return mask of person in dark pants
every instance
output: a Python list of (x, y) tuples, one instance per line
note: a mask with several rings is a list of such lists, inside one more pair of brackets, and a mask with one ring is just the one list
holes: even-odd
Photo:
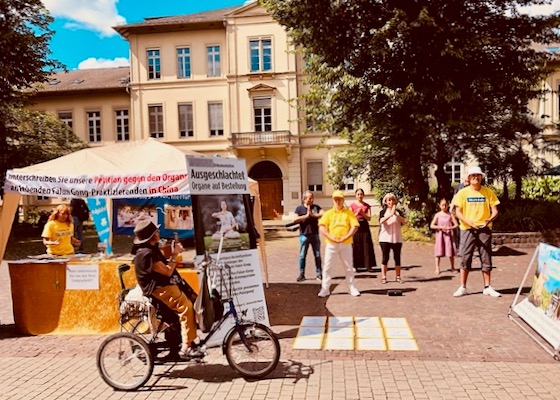
[(301, 282), (305, 280), (305, 268), (306, 258), (309, 246), (311, 245), (314, 255), (316, 270), (316, 279), (322, 281), (322, 270), (320, 250), (321, 247), (320, 240), (318, 221), (324, 212), (320, 206), (314, 204), (314, 194), (310, 191), (303, 192), (302, 204), (296, 207), (295, 213), (299, 216), (294, 219), (294, 223), (299, 223), (300, 227), (300, 232), (299, 241), (300, 245), (299, 260), (299, 274), (296, 282)]
[(502, 296), (491, 285), (491, 279), (492, 261), (491, 257), (492, 237), (492, 223), (498, 216), (497, 205), (500, 203), (495, 193), (490, 189), (481, 185), (484, 175), (480, 167), (470, 167), (467, 172), (470, 185), (460, 190), (454, 198), (457, 217), (460, 221), (462, 258), (461, 267), (461, 286), (454, 292), (453, 297), (461, 297), (468, 293), (466, 286), (468, 276), (472, 266), (472, 261), (475, 248), (479, 250), (484, 285), (483, 294), (493, 297)]
[(84, 249), (83, 246), (84, 240), (83, 227), (83, 223), (89, 219), (89, 209), (86, 203), (83, 199), (74, 198), (70, 201), (70, 205), (71, 213), (73, 218), (74, 232), (74, 237), (80, 241), (80, 244), (76, 250), (80, 253), (82, 253)]
[(369, 223), (371, 219), (371, 206), (367, 203), (363, 201), (364, 197), (364, 191), (359, 188), (355, 192), (356, 202), (352, 203), (349, 207), (356, 217), (360, 225), (353, 238), (353, 259), (354, 271), (365, 271), (372, 272), (374, 267), (376, 267), (376, 261), (371, 233)]

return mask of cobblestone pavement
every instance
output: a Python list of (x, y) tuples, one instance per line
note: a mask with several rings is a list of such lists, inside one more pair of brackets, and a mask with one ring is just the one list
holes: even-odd
[[(270, 378), (251, 383), (236, 376), (217, 349), (212, 349), (204, 364), (157, 365), (153, 377), (142, 391), (130, 393), (115, 392), (104, 384), (95, 369), (95, 353), (104, 336), (65, 336), (59, 335), (21, 336), (14, 331), (8, 271), (5, 261), (0, 268), (0, 371), (0, 399), (160, 399), (183, 398), (209, 400), (215, 397), (226, 399), (474, 399), (555, 399), (560, 388), (560, 365), (515, 324), (508, 317), (508, 312), (534, 250), (499, 247), (494, 257), (493, 286), (504, 295), (499, 299), (481, 295), (482, 279), (479, 271), (472, 272), (468, 284), (470, 295), (453, 299), (452, 294), (459, 284), (458, 276), (449, 272), (434, 276), (433, 245), (407, 242), (403, 250), (403, 284), (394, 283), (394, 272), (389, 270), (389, 284), (381, 285), (379, 271), (358, 274), (357, 285), (363, 296), (356, 298), (349, 296), (342, 276), (334, 280), (333, 293), (328, 299), (317, 298), (320, 283), (311, 279), (297, 284), (297, 232), (268, 233), (269, 288), (265, 289), (271, 324), (281, 339), (282, 352), (281, 363)], [(301, 318), (307, 315), (406, 317), (419, 346), (419, 351), (316, 351), (291, 349)], [(387, 289), (402, 289), (404, 296), (388, 297)], [(314, 277), (310, 254), (307, 269), (310, 278)], [(443, 269), (447, 268), (447, 260), (442, 260)], [(530, 290), (528, 281), (522, 292)]]

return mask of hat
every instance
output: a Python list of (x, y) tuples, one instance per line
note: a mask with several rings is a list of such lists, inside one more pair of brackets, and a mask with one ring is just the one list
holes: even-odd
[(141, 244), (146, 242), (150, 240), (154, 234), (158, 231), (160, 225), (155, 225), (152, 221), (148, 220), (142, 220), (135, 226), (134, 231), (135, 237), (133, 241), (134, 244)]
[(343, 192), (339, 190), (335, 190), (332, 195), (333, 200), (335, 198), (343, 198), (345, 197)]
[(467, 174), (468, 176), (477, 174), (482, 175), (483, 179), (485, 176), (480, 167), (476, 166), (473, 167), (469, 167), (467, 171)]

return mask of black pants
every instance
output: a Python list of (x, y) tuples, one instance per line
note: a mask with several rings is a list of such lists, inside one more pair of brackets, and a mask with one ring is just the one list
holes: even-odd
[(393, 251), (393, 257), (395, 262), (395, 266), (401, 266), (401, 255), (402, 243), (396, 243), (380, 242), (380, 246), (382, 251), (382, 265), (388, 265), (390, 254), (391, 248)]

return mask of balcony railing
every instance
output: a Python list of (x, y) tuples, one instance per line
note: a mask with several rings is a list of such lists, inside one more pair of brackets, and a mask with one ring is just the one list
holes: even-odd
[(232, 146), (251, 146), (274, 145), (288, 145), (292, 143), (292, 136), (290, 131), (286, 130), (284, 131), (276, 131), (252, 132), (232, 133)]

